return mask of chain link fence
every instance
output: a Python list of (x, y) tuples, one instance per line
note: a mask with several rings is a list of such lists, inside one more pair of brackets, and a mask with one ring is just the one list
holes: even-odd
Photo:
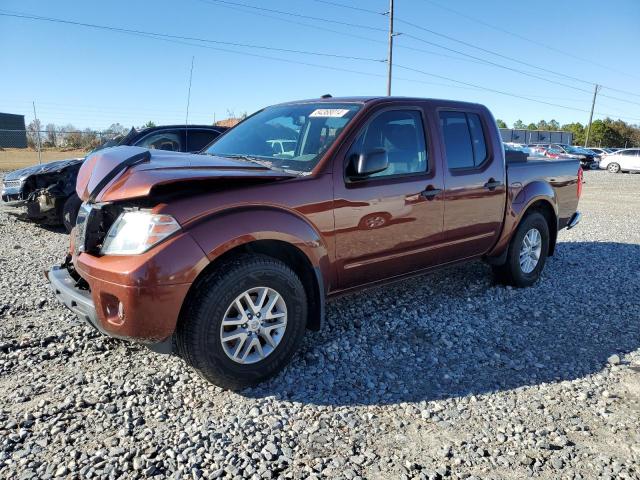
[(84, 130), (80, 131), (54, 130), (18, 130), (0, 129), (0, 170), (5, 171), (56, 160), (83, 157), (90, 151), (107, 141), (112, 139), (123, 132)]

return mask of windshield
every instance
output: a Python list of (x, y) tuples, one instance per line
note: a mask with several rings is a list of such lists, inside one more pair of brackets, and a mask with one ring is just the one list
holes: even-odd
[(331, 103), (322, 102), (276, 106), (267, 108), (252, 116), (232, 129), (209, 147), (202, 153), (230, 157), (248, 157), (262, 161), (268, 166), (304, 173), (310, 172), (353, 117), (361, 109), (361, 104)]
[(568, 153), (572, 153), (576, 154), (585, 153), (584, 150), (578, 147), (570, 146), (565, 147), (565, 149)]

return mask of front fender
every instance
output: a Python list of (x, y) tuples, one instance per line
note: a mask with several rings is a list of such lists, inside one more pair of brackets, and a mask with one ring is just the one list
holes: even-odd
[(190, 233), (206, 254), (211, 262), (230, 250), (254, 241), (265, 240), (274, 240), (286, 242), (296, 247), (305, 254), (314, 268), (319, 268), (326, 286), (331, 284), (328, 251), (326, 243), (319, 231), (306, 219), (294, 211), (276, 207), (255, 206), (230, 209), (216, 213), (199, 221), (196, 225), (189, 228)]

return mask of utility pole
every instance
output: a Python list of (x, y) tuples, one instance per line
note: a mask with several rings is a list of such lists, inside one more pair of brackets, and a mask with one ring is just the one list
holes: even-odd
[(192, 56), (192, 59), (189, 79), (188, 94), (186, 110), (185, 125), (185, 151), (189, 152), (188, 147), (188, 121), (189, 115), (190, 97), (192, 81), (193, 68), (194, 64), (194, 56)]
[(388, 67), (387, 95), (387, 96), (391, 96), (392, 71), (393, 49), (393, 42), (394, 32), (393, 28), (394, 18), (394, 0), (390, 0), (389, 13), (388, 11), (389, 19), (389, 24), (388, 57), (387, 61)]
[(594, 110), (597, 94), (600, 88), (601, 88), (597, 83), (595, 86), (591, 108), (589, 121), (587, 129), (585, 142), (584, 147), (586, 148), (588, 145), (592, 123), (593, 116)]
[(35, 101), (32, 102), (33, 106), (35, 124), (38, 130), (37, 131), (37, 139), (38, 159), (38, 163), (41, 164), (41, 145), (40, 130), (41, 126), (38, 120), (36, 111), (35, 102)]

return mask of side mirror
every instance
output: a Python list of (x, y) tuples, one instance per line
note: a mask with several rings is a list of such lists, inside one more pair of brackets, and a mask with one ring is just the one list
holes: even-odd
[(350, 176), (353, 178), (365, 178), (376, 173), (382, 172), (388, 168), (389, 164), (387, 150), (379, 148), (371, 151), (367, 153), (353, 154), (350, 159)]

